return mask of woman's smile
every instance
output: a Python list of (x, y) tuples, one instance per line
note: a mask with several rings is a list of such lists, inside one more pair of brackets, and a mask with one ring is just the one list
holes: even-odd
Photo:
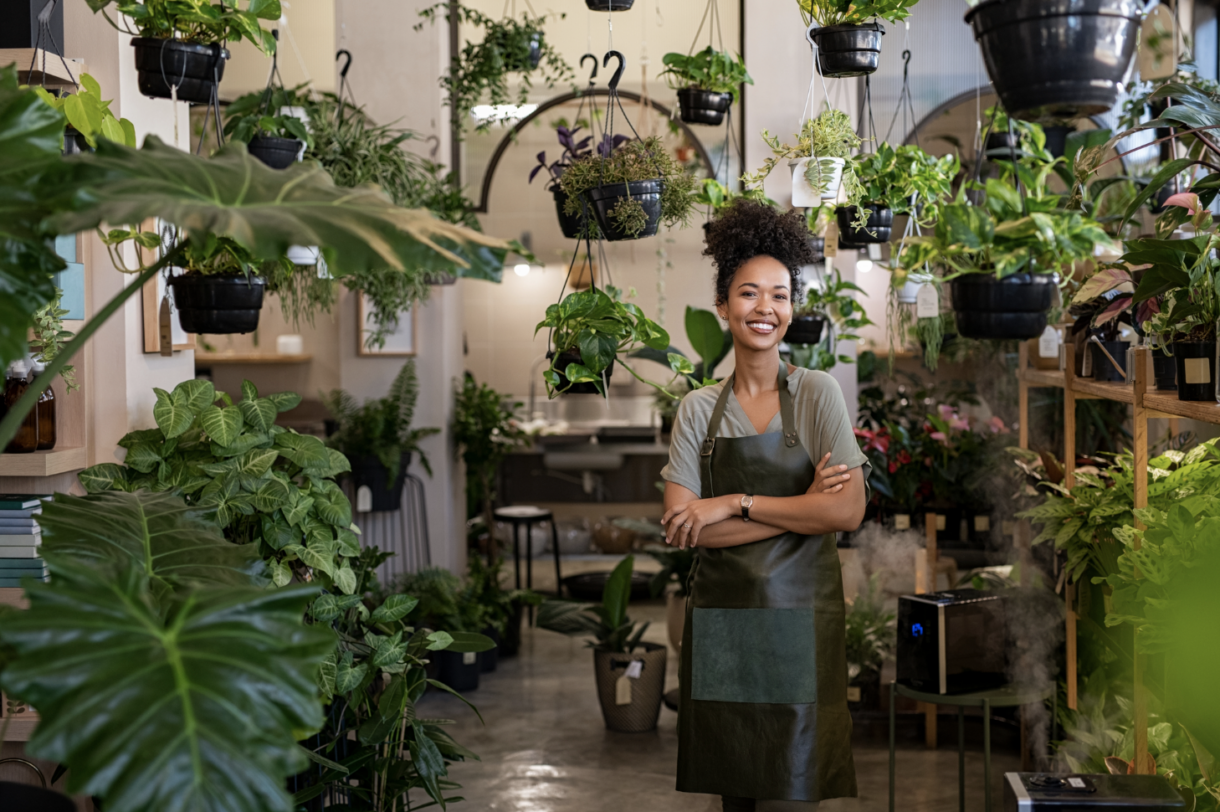
[(769, 335), (773, 333), (777, 326), (775, 323), (763, 320), (757, 320), (753, 321), (748, 321), (746, 326), (753, 331), (762, 335)]

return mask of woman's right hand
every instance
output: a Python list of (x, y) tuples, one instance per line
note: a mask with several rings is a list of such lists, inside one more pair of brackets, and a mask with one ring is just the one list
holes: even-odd
[(842, 465), (826, 467), (831, 455), (828, 451), (815, 468), (815, 478), (807, 493), (837, 493), (843, 489), (844, 485), (850, 478), (850, 473), (845, 473), (848, 469), (848, 465)]

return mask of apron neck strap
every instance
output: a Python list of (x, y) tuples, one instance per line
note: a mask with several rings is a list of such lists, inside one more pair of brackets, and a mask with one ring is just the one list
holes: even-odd
[[(787, 365), (781, 357), (777, 377), (783, 435), (786, 447), (795, 447), (799, 441), (795, 428), (794, 409), (792, 397), (787, 384)], [(735, 371), (727, 380), (719, 396), (708, 424), (707, 431), (701, 450), (701, 456), (710, 457), (713, 451), (715, 442), (727, 403), (735, 382)]]

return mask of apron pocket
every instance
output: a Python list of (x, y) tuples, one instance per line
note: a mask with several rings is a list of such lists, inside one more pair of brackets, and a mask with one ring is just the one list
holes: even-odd
[(694, 607), (692, 612), (691, 699), (696, 700), (750, 703), (788, 704), (810, 704), (816, 702), (817, 694), (814, 612), (812, 607), (732, 609)]

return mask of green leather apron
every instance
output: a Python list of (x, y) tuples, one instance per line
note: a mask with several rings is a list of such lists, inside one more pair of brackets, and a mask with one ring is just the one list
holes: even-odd
[[(724, 549), (698, 548), (692, 571), (681, 655), (681, 691), (677, 790), (754, 799), (815, 801), (858, 794), (850, 744), (851, 722), (846, 702), (845, 611), (840, 566), (833, 533), (819, 537), (787, 532), (766, 540)], [(796, 433), (786, 365), (781, 362), (778, 379), (783, 432), (736, 438), (716, 437), (735, 378), (730, 377), (713, 411), (701, 453), (701, 499), (731, 492), (783, 497), (805, 494), (814, 480), (814, 468)]]

